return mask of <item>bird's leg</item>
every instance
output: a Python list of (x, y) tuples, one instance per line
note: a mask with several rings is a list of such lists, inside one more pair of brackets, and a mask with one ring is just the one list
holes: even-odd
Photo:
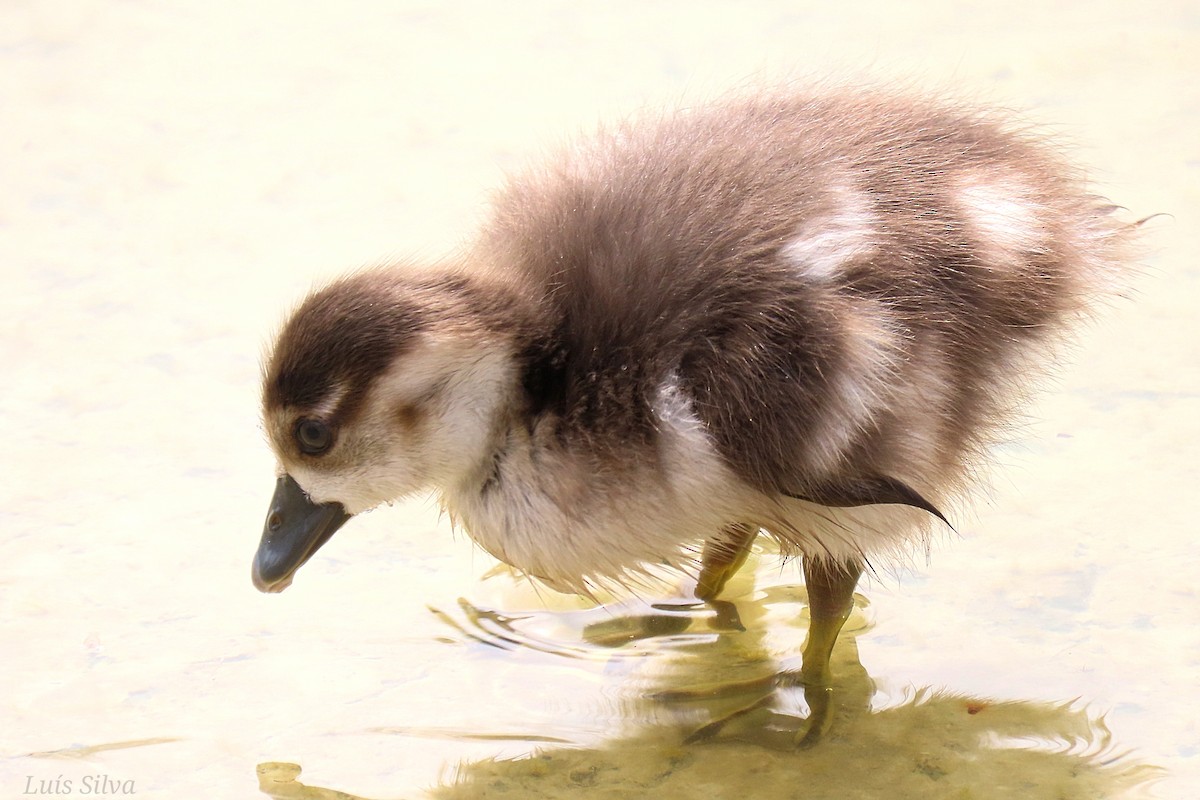
[(864, 568), (861, 562), (840, 563), (805, 556), (802, 561), (809, 601), (810, 625), (802, 656), (801, 679), (805, 687), (805, 697), (811, 709), (807, 726), (796, 738), (797, 747), (809, 747), (816, 743), (827, 730), (832, 719), (830, 659), (835, 642), (853, 607), (853, 592)]
[[(705, 543), (701, 556), (701, 567), (694, 596), (709, 605), (717, 614), (718, 630), (731, 630), (744, 631), (734, 604), (716, 599), (728, 581), (746, 561), (752, 544), (759, 531), (758, 527), (737, 522), (723, 528), (717, 536)], [(730, 721), (761, 707), (770, 701), (776, 676), (770, 676), (746, 681), (730, 682), (726, 681), (715, 685), (684, 690), (669, 690), (655, 693), (655, 699), (670, 702), (701, 700), (736, 696), (749, 693), (756, 695), (755, 699), (748, 705), (699, 729), (686, 738), (686, 742), (700, 741), (713, 737)]]
[(741, 523), (737, 523), (725, 527), (719, 536), (705, 543), (701, 556), (701, 567), (695, 594), (698, 599), (708, 602), (715, 600), (728, 581), (744, 563), (750, 552), (750, 547), (759, 532), (757, 527)]
[[(830, 661), (834, 644), (853, 607), (853, 593), (864, 566), (858, 561), (843, 563), (806, 557), (802, 559), (808, 595), (810, 622), (799, 676), (810, 711), (799, 732), (785, 734), (787, 743), (776, 740), (770, 746), (806, 748), (816, 744), (829, 728), (833, 717)], [(711, 604), (730, 578), (745, 561), (759, 528), (736, 523), (727, 527), (704, 547), (696, 597)], [(674, 702), (750, 692), (759, 695), (746, 705), (696, 730), (685, 741), (691, 743), (714, 738), (732, 722), (768, 707), (772, 701), (771, 688), (796, 684), (793, 672), (790, 682), (787, 675), (775, 675), (703, 691), (691, 690), (658, 693), (658, 699)]]

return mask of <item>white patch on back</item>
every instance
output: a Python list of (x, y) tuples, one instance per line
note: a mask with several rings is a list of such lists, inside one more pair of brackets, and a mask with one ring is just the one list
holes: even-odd
[(654, 413), (660, 424), (659, 453), (668, 477), (670, 488), (677, 498), (691, 504), (705, 502), (705, 498), (715, 487), (735, 480), (718, 452), (703, 424), (693, 410), (690, 400), (679, 387), (677, 378), (672, 376), (660, 386), (653, 407)]
[(844, 359), (829, 377), (832, 390), (832, 401), (823, 411), (809, 441), (804, 443), (809, 463), (819, 471), (836, 472), (849, 448), (882, 408), (891, 402), (897, 367), (902, 357), (899, 346), (900, 338), (894, 329), (894, 324), (880, 307), (866, 301), (847, 302), (840, 319), (843, 333)]
[(1039, 223), (1038, 216), (1040, 209), (1030, 189), (1014, 178), (974, 174), (963, 181), (959, 188), (958, 198), (967, 221), (981, 238), (981, 245), (988, 264), (1006, 266), (1023, 261), (1026, 253), (1045, 246), (1045, 233)]
[(946, 354), (947, 343), (935, 334), (931, 333), (911, 344), (903, 378), (898, 381), (889, 407), (905, 436), (898, 442), (888, 467), (895, 474), (906, 474), (923, 477), (927, 482), (940, 483), (955, 472), (954, 452), (946, 443), (946, 425), (954, 389)]
[(805, 225), (799, 236), (783, 247), (782, 255), (808, 278), (823, 282), (836, 280), (848, 264), (871, 255), (876, 249), (874, 233), (878, 222), (870, 208), (868, 198), (861, 192), (842, 186), (835, 186), (832, 192), (831, 213), (826, 216), (821, 216)]

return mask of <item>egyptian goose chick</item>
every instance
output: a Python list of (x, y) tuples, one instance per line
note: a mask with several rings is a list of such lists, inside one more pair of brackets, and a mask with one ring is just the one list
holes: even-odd
[(313, 293), (288, 320), (265, 367), (263, 414), (280, 473), (252, 576), (259, 589), (276, 592), (348, 518), (382, 503), (432, 489), (475, 541), (498, 558), (564, 592), (625, 583), (663, 565), (695, 571), (699, 599), (714, 599), (761, 531), (802, 559), (813, 616), (801, 672), (806, 684), (827, 684), (829, 655), (867, 558), (920, 540), (944, 503), (959, 496), (1025, 383), (1029, 364), (1119, 271), (1126, 229), (1047, 144), (989, 112), (880, 92), (833, 92), (741, 98), (617, 125), (508, 183), (476, 243), (460, 261), (421, 269), (400, 265), (362, 272)]

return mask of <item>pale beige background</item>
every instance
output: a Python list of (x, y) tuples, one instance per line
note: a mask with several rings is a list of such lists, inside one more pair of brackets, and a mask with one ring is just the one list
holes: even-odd
[[(0, 5), (0, 694), (0, 797), (71, 783), (77, 796), (101, 774), (145, 798), (262, 797), (255, 767), (267, 761), (301, 765), (303, 782), (370, 798), (414, 797), (440, 785), (447, 796), (638, 796), (1090, 797), (1151, 788), (1162, 797), (1194, 797), (1200, 782), (1200, 623), (1194, 517), (1200, 408), (1200, 349), (1194, 311), (1200, 301), (1200, 11), (1194, 2), (965, 3), (667, 2), (199, 2), (10, 0)], [(635, 610), (597, 610), (486, 574), (493, 564), (422, 500), (357, 519), (278, 597), (255, 593), (248, 572), (274, 476), (257, 421), (258, 356), (287, 308), (315, 281), (392, 256), (435, 257), (467, 237), (502, 169), (607, 115), (785, 75), (864, 75), (956, 91), (1023, 110), (1073, 143), (1102, 190), (1137, 216), (1153, 214), (1138, 291), (1085, 332), (1069, 367), (1001, 457), (994, 493), (925, 559), (863, 585), (871, 628), (858, 633), (864, 710), (842, 743), (799, 756), (735, 744), (681, 747), (687, 720), (638, 699), (741, 660), (784, 659), (802, 638), (797, 572), (767, 555), (738, 591), (743, 620), (759, 640), (698, 634), (681, 649), (668, 636), (620, 648), (596, 646), (596, 624), (636, 625)], [(327, 796), (288, 783), (289, 767), (263, 767), (280, 796)], [(929, 688), (973, 699), (913, 704)], [(471, 606), (517, 616), (512, 622), (471, 611)], [(506, 624), (517, 644), (499, 649)]]

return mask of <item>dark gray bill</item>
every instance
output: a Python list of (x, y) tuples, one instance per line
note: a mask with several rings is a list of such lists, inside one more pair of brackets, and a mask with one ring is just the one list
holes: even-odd
[(253, 563), (252, 578), (255, 586), (262, 592), (280, 592), (289, 585), (294, 574), (350, 517), (339, 503), (314, 504), (291, 476), (285, 474), (278, 479), (265, 524), (261, 541)]

